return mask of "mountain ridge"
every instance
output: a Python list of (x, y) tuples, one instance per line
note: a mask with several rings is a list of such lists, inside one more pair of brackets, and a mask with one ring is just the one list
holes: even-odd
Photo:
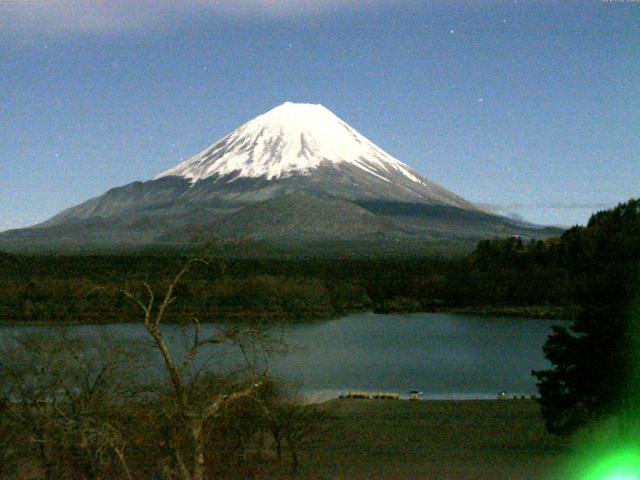
[(211, 237), (262, 240), (268, 239), (349, 240), (377, 238), (477, 238), (506, 235), (549, 236), (544, 228), (492, 214), (424, 177), (377, 146), (323, 106), (287, 102), (245, 123), (199, 153), (150, 179), (112, 188), (103, 194), (68, 209), (33, 227), (0, 233), (0, 244), (27, 242), (44, 242), (52, 245), (77, 244), (96, 242), (119, 242), (132, 245), (185, 239), (191, 229), (208, 230)]

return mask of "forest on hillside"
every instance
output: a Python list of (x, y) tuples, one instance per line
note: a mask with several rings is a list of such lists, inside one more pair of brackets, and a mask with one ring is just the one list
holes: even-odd
[[(536, 317), (572, 317), (575, 313), (586, 284), (602, 273), (602, 263), (615, 264), (618, 271), (607, 273), (629, 278), (640, 257), (640, 200), (632, 200), (613, 209), (594, 214), (586, 226), (576, 226), (553, 239), (524, 241), (517, 237), (481, 241), (471, 254), (455, 258), (423, 256), (418, 257), (306, 258), (221, 258), (213, 254), (193, 253), (207, 258), (207, 262), (198, 265), (177, 287), (177, 300), (167, 321), (196, 317), (205, 322), (286, 322), (315, 320), (339, 316), (351, 312), (369, 310), (382, 312), (452, 311), (474, 313), (510, 313)], [(39, 256), (2, 253), (0, 257), (0, 322), (109, 323), (137, 321), (139, 313), (123, 293), (124, 288), (141, 288), (146, 281), (153, 290), (161, 291), (185, 262), (185, 254), (171, 253), (159, 254)]]

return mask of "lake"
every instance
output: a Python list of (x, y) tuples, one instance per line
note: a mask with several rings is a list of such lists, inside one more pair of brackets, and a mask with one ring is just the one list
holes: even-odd
[[(554, 323), (567, 325), (566, 321), (531, 320), (516, 318), (498, 318), (429, 313), (407, 314), (385, 314), (361, 313), (329, 321), (273, 327), (273, 333), (285, 341), (290, 352), (285, 356), (275, 356), (269, 359), (270, 373), (288, 381), (302, 383), (301, 392), (308, 398), (316, 400), (335, 397), (341, 392), (352, 390), (397, 392), (405, 396), (412, 390), (424, 391), (424, 398), (447, 399), (496, 398), (498, 391), (506, 391), (508, 395), (530, 395), (538, 393), (530, 370), (545, 369), (550, 365), (543, 356), (542, 347)], [(85, 335), (93, 335), (105, 331), (121, 339), (145, 338), (146, 333), (141, 325), (133, 324), (75, 326), (73, 331)], [(163, 331), (175, 351), (180, 351), (181, 327), (167, 324)], [(47, 327), (12, 326), (0, 328), (0, 341), (4, 341), (13, 334)], [(214, 329), (214, 325), (203, 325), (203, 334)]]

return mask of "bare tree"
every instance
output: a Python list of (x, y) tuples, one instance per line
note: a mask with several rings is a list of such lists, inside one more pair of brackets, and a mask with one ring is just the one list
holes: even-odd
[(10, 402), (5, 398), (0, 398), (0, 478), (16, 477), (17, 465), (15, 459), (18, 453), (16, 446), (20, 443), (16, 441), (17, 433), (13, 427), (10, 415)]
[[(131, 381), (128, 374), (132, 369), (130, 352), (126, 352), (122, 342), (113, 342), (105, 338), (76, 335), (63, 328), (42, 333), (28, 332), (16, 338), (0, 351), (0, 396), (5, 397), (3, 420), (4, 428), (12, 427), (12, 444), (8, 447), (16, 453), (11, 461), (17, 469), (19, 463), (37, 465), (43, 472), (44, 478), (100, 478), (103, 471), (119, 470), (128, 479), (132, 478), (124, 447), (126, 441), (120, 427), (121, 409), (132, 399)], [(3, 436), (2, 441), (6, 442), (10, 439)]]
[(252, 374), (249, 383), (230, 391), (221, 391), (215, 388), (208, 389), (194, 388), (196, 384), (187, 374), (205, 347), (227, 343), (232, 343), (245, 355), (243, 338), (260, 335), (257, 330), (232, 328), (215, 334), (202, 337), (200, 321), (196, 318), (190, 319), (193, 330), (191, 343), (184, 357), (179, 359), (172, 354), (161, 330), (167, 309), (176, 301), (176, 287), (197, 263), (208, 265), (210, 260), (203, 258), (189, 258), (177, 274), (170, 282), (159, 303), (148, 281), (143, 284), (145, 294), (137, 295), (127, 288), (122, 292), (140, 307), (144, 315), (142, 321), (144, 327), (153, 340), (155, 346), (162, 356), (165, 370), (169, 378), (172, 391), (173, 407), (176, 415), (190, 438), (188, 445), (182, 445), (178, 442), (172, 442), (176, 465), (176, 475), (182, 480), (205, 480), (205, 462), (206, 424), (221, 415), (225, 406), (243, 398), (252, 397), (264, 384), (268, 374), (266, 370), (260, 375)]
[(291, 454), (292, 470), (296, 474), (300, 465), (300, 451), (313, 436), (320, 434), (328, 428), (330, 418), (327, 412), (319, 409), (314, 405), (305, 405), (300, 396), (283, 394), (278, 384), (273, 382), (269, 384), (271, 392), (260, 400), (267, 427), (274, 440), (278, 460), (282, 460), (283, 454), (283, 441)]
[[(157, 356), (150, 365), (139, 343), (123, 342), (121, 337), (115, 338), (63, 328), (27, 332), (0, 347), (0, 475), (22, 476), (21, 468), (36, 469), (46, 479), (121, 479), (164, 478), (168, 480), (202, 480), (218, 473), (225, 475), (236, 467), (248, 472), (263, 462), (264, 439), (271, 431), (281, 458), (283, 444), (291, 452), (294, 469), (299, 465), (299, 446), (314, 426), (306, 408), (291, 402), (276, 390), (266, 368), (256, 368), (257, 361), (283, 346), (257, 328), (232, 326), (212, 331), (193, 317), (183, 326), (183, 350), (175, 349), (164, 324), (167, 312), (179, 296), (180, 283), (196, 264), (209, 264), (205, 258), (188, 259), (157, 297), (149, 283), (144, 283), (136, 290), (125, 289), (124, 294), (142, 309), (142, 324), (154, 354), (161, 357), (160, 370), (167, 378), (157, 384), (153, 374), (158, 372)], [(213, 371), (211, 361), (223, 366)]]

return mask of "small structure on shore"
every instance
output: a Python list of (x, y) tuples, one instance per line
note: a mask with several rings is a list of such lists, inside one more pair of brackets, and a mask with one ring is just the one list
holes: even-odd
[(375, 399), (392, 400), (396, 400), (400, 398), (398, 393), (392, 392), (366, 392), (348, 391), (339, 395), (339, 399)]
[(508, 396), (506, 391), (502, 391), (497, 394), (497, 399), (500, 400), (505, 400), (509, 399), (514, 400), (536, 400), (537, 398), (538, 397), (534, 394), (530, 395), (519, 393), (514, 393), (509, 395), (511, 396)]

